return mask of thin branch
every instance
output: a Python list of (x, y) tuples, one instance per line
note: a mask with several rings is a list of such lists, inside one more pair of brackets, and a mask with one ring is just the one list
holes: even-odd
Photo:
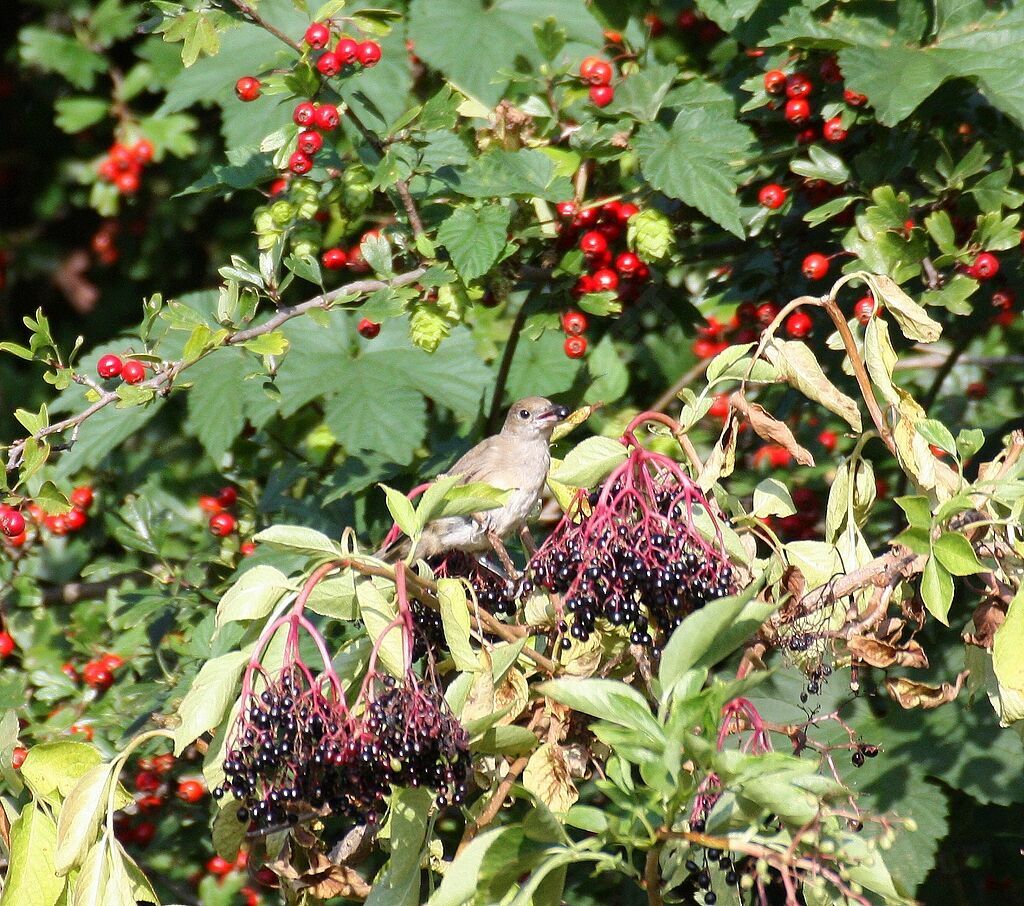
[(647, 853), (644, 872), (644, 886), (646, 890), (648, 901), (648, 906), (663, 906), (663, 899), (661, 893), (660, 859), (661, 845), (654, 845)]
[(499, 366), (486, 425), (487, 434), (492, 434), (497, 431), (501, 418), (504, 395), (508, 378), (521, 333), (525, 323), (528, 307), (532, 297), (529, 294), (520, 307), (509, 329), (509, 336)]
[(463, 836), (458, 848), (458, 854), (474, 839), (476, 835), (492, 821), (498, 815), (519, 775), (525, 770), (529, 760), (528, 756), (521, 756), (511, 764), (492, 796), (476, 820), (466, 826)]
[(301, 55), (303, 51), (301, 45), (275, 26), (270, 23), (257, 12), (255, 8), (243, 0), (229, 0), (233, 5), (249, 20), (277, 38)]
[(948, 355), (936, 371), (930, 385), (921, 400), (921, 406), (926, 412), (930, 410), (936, 399), (946, 378), (951, 374), (959, 360), (970, 344), (974, 337), (971, 333), (966, 332), (954, 342)]

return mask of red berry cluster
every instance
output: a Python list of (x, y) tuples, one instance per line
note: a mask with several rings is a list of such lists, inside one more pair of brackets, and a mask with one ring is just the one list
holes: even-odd
[[(75, 487), (69, 496), (71, 508), (66, 514), (48, 514), (37, 503), (28, 503), (25, 509), (36, 528), (37, 533), (45, 529), (54, 535), (61, 536), (77, 532), (84, 528), (88, 521), (88, 513), (94, 501), (94, 494), (92, 488), (88, 486)], [(5, 542), (14, 547), (21, 547), (27, 542), (30, 525), (22, 511), (7, 505), (0, 505), (0, 530), (3, 534)]]
[(566, 337), (564, 344), (565, 355), (572, 359), (577, 359), (585, 355), (588, 344), (584, 334), (588, 326), (588, 321), (585, 314), (576, 310), (568, 310), (561, 315), (561, 325)]
[(293, 122), (302, 129), (296, 140), (296, 149), (289, 158), (288, 163), (289, 170), (296, 175), (302, 175), (309, 172), (313, 165), (313, 158), (323, 148), (325, 134), (332, 132), (339, 127), (341, 114), (336, 105), (329, 103), (316, 103), (312, 101), (302, 101), (293, 109)]
[[(811, 100), (816, 90), (815, 81), (805, 73), (800, 71), (787, 73), (777, 68), (765, 73), (763, 79), (764, 89), (769, 95), (786, 97), (783, 109), (785, 119), (794, 126), (801, 129), (797, 142), (805, 144), (815, 140), (817, 133), (814, 127), (809, 125), (813, 115)], [(847, 140), (848, 132), (843, 116), (832, 116), (821, 125), (821, 136), (826, 142), (838, 144)], [(823, 60), (820, 69), (821, 80), (828, 85), (841, 85), (842, 75), (835, 57), (830, 55)], [(866, 97), (846, 88), (841, 95), (849, 108), (862, 107), (867, 101)]]
[(130, 359), (123, 361), (119, 356), (112, 354), (104, 354), (97, 363), (97, 372), (100, 378), (105, 380), (119, 377), (127, 384), (139, 384), (146, 378), (147, 364), (139, 359)]
[(116, 671), (124, 665), (125, 661), (121, 656), (108, 652), (88, 662), (82, 667), (81, 671), (71, 662), (65, 663), (60, 670), (74, 683), (82, 682), (87, 686), (101, 693), (113, 686)]
[(589, 98), (598, 107), (602, 108), (610, 104), (614, 97), (614, 88), (611, 83), (614, 73), (611, 63), (596, 56), (588, 56), (581, 63), (579, 69), (580, 80), (589, 87)]
[(0, 631), (0, 662), (8, 657), (16, 650), (17, 646), (15, 641), (9, 632), (5, 631)]
[(116, 238), (119, 232), (119, 225), (116, 220), (108, 219), (103, 222), (91, 239), (91, 247), (92, 251), (100, 263), (108, 266), (114, 264), (118, 260), (119, 252), (116, 243)]
[(341, 270), (346, 268), (357, 273), (364, 273), (370, 270), (362, 254), (361, 245), (366, 240), (380, 235), (380, 229), (369, 229), (362, 233), (358, 240), (347, 250), (339, 246), (332, 247), (322, 252), (321, 257), (321, 266), (327, 270)]
[(142, 169), (153, 160), (154, 148), (149, 140), (142, 138), (129, 146), (119, 142), (114, 142), (98, 166), (98, 172), (101, 178), (117, 187), (118, 191), (124, 195), (133, 195), (140, 186)]
[[(214, 876), (222, 885), (226, 878), (235, 873), (246, 871), (248, 864), (248, 854), (246, 850), (240, 850), (232, 862), (218, 855), (214, 855), (206, 862), (205, 871), (197, 872), (192, 881), (197, 885), (205, 875)], [(258, 892), (251, 886), (243, 886), (238, 893), (244, 898), (245, 906), (258, 906), (260, 899)], [(276, 875), (269, 869), (265, 868), (256, 873), (256, 878), (263, 883), (276, 886), (277, 880)]]
[[(228, 510), (235, 506), (238, 498), (237, 490), (232, 486), (225, 486), (218, 491), (216, 495), (202, 495), (197, 502), (201, 510), (210, 514), (208, 525), (211, 533), (218, 537), (226, 537), (235, 532), (237, 525), (236, 517)], [(244, 554), (251, 553), (254, 547), (247, 551), (243, 551)]]

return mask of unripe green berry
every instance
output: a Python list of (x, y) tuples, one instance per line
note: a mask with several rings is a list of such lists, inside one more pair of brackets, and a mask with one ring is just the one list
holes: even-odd
[(629, 220), (627, 230), (627, 239), (630, 248), (646, 263), (656, 262), (666, 257), (674, 247), (674, 236), (671, 224), (665, 215), (654, 209), (647, 209), (636, 214)]
[(451, 328), (451, 323), (435, 306), (428, 303), (419, 305), (413, 312), (410, 318), (409, 326), (411, 342), (416, 346), (430, 353), (435, 352), (443, 339), (449, 335)]
[(270, 213), (275, 223), (280, 226), (284, 226), (291, 222), (295, 214), (295, 206), (287, 201), (281, 200), (273, 203), (270, 207)]

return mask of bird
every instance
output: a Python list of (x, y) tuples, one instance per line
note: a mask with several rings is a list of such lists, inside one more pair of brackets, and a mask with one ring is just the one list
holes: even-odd
[[(481, 440), (440, 477), (458, 476), (460, 484), (481, 483), (512, 492), (507, 501), (499, 507), (474, 514), (441, 518), (427, 524), (416, 544), (415, 557), (425, 559), (453, 551), (476, 553), (494, 550), (507, 568), (511, 566), (501, 542), (509, 534), (522, 528), (541, 495), (550, 464), (550, 439), (555, 426), (569, 416), (569, 409), (537, 395), (519, 400), (510, 407), (501, 432)], [(378, 557), (393, 562), (408, 555), (410, 548), (407, 539), (378, 551)]]

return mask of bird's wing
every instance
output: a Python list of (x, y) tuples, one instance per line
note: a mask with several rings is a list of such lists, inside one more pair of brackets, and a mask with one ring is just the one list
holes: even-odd
[(450, 468), (446, 471), (445, 475), (458, 475), (462, 484), (481, 482), (500, 488), (517, 488), (518, 468), (519, 463), (514, 450), (509, 450), (508, 440), (498, 435), (484, 439), (465, 454)]

